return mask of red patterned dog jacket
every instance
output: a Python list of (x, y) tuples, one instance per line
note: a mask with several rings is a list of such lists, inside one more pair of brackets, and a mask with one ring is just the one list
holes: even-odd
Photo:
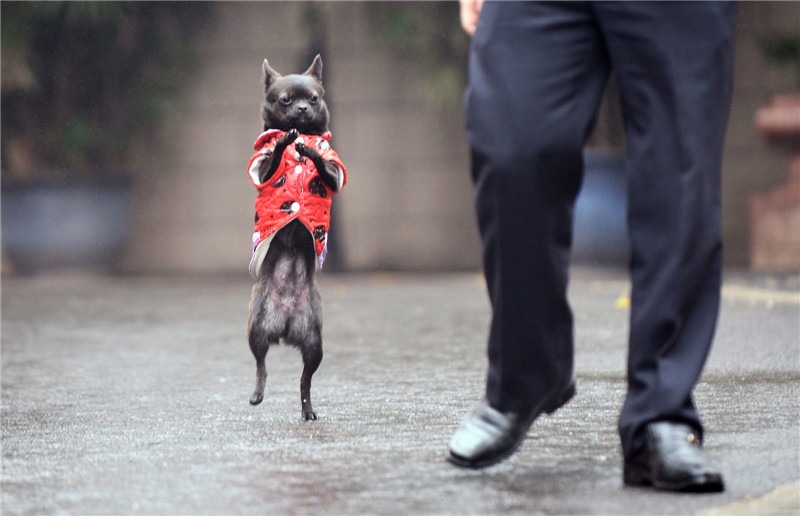
[(286, 132), (272, 129), (260, 134), (254, 145), (255, 153), (250, 160), (248, 167), (249, 176), (258, 193), (255, 205), (256, 213), (254, 232), (252, 237), (253, 253), (249, 269), (252, 277), (257, 278), (272, 239), (277, 232), (292, 220), (297, 219), (304, 224), (313, 237), (317, 258), (317, 269), (321, 268), (327, 252), (327, 238), (330, 222), (331, 197), (336, 193), (323, 182), (311, 160), (300, 155), (295, 148), (295, 143), (301, 143), (316, 150), (325, 160), (334, 162), (340, 170), (339, 179), (339, 190), (346, 184), (346, 170), (338, 155), (329, 145), (331, 133), (327, 132), (322, 135), (299, 135), (296, 140), (285, 148), (279, 167), (263, 185), (259, 180), (259, 168), (262, 161), (272, 154), (278, 139)]

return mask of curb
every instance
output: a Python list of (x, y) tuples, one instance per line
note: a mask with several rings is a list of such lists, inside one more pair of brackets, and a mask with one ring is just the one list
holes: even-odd
[(781, 486), (758, 498), (746, 498), (738, 502), (724, 506), (698, 511), (695, 516), (727, 516), (750, 515), (793, 515), (800, 514), (800, 481)]

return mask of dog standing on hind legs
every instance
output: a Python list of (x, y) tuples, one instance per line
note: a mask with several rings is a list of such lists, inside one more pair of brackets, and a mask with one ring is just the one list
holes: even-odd
[(300, 385), (303, 420), (317, 420), (310, 398), (311, 379), (322, 361), (322, 302), (315, 280), (315, 272), (321, 267), (327, 251), (327, 240), (330, 218), (331, 197), (340, 191), (346, 182), (346, 170), (338, 155), (330, 146), (329, 113), (323, 97), (321, 57), (317, 55), (307, 72), (283, 76), (272, 69), (267, 60), (263, 63), (265, 99), (262, 108), (264, 131), (255, 142), (255, 153), (247, 167), (250, 179), (258, 191), (250, 273), (256, 281), (252, 291), (248, 329), (249, 344), (257, 365), (256, 386), (249, 403), (257, 406), (263, 399), (267, 374), (265, 360), (269, 347), (282, 341), (300, 349), (304, 365)]

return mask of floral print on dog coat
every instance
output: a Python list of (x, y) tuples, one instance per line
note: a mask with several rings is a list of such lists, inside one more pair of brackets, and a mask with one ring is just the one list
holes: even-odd
[(332, 134), (328, 131), (322, 135), (299, 135), (296, 140), (285, 148), (280, 165), (272, 176), (263, 184), (259, 182), (259, 168), (262, 161), (271, 155), (279, 138), (286, 132), (272, 129), (260, 134), (254, 145), (255, 153), (250, 160), (248, 170), (251, 181), (258, 191), (255, 207), (256, 212), (254, 232), (252, 237), (253, 253), (249, 269), (252, 277), (257, 278), (271, 241), (277, 231), (296, 218), (305, 225), (313, 237), (317, 258), (317, 269), (321, 268), (327, 252), (327, 238), (330, 222), (331, 197), (336, 193), (323, 182), (311, 160), (299, 154), (294, 147), (298, 142), (316, 150), (325, 160), (334, 162), (340, 170), (339, 189), (346, 184), (346, 170), (337, 153), (330, 147), (329, 140)]

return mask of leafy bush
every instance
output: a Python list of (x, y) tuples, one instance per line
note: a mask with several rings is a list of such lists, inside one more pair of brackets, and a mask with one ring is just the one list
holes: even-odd
[(143, 144), (158, 124), (166, 108), (189, 82), (188, 73), (193, 68), (194, 38), (200, 34), (209, 10), (206, 2), (3, 2), (0, 5), (2, 20), (2, 160), (4, 177), (20, 180), (35, 179), (37, 175), (58, 173), (73, 176), (115, 176), (129, 169), (132, 147)]
[(761, 39), (761, 47), (766, 59), (779, 65), (789, 68), (794, 80), (796, 88), (800, 89), (800, 32), (790, 32), (775, 34)]

